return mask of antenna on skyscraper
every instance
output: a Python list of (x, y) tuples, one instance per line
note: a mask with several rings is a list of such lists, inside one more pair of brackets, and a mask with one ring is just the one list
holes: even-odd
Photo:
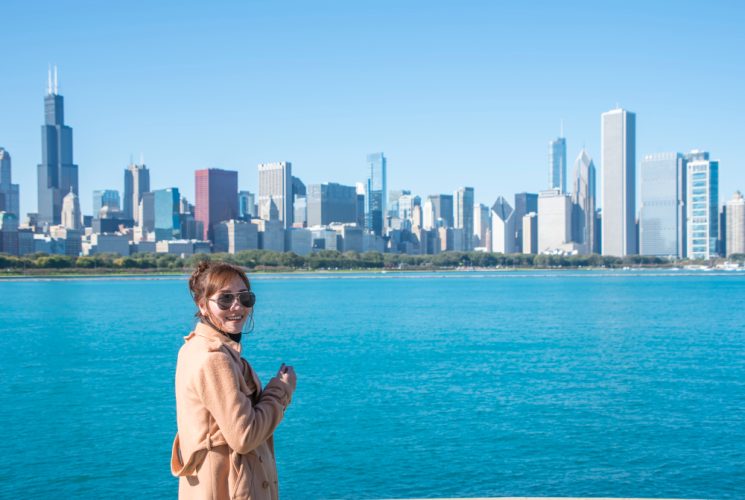
[(133, 165), (134, 163), (133, 159), (133, 155), (134, 154), (130, 153), (130, 165)]
[(48, 78), (47, 95), (50, 95), (52, 92), (52, 79), (51, 64), (49, 64), (48, 67)]
[(144, 165), (144, 155), (141, 151), (140, 156), (140, 165)]
[(58, 69), (56, 65), (54, 67), (54, 94), (57, 95), (58, 95)]
[(563, 119), (561, 119), (560, 122), (560, 137), (564, 137), (563, 128)]

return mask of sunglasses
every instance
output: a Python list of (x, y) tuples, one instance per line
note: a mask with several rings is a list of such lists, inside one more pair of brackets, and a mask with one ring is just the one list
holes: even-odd
[(216, 299), (208, 299), (211, 301), (215, 302), (220, 310), (227, 310), (231, 308), (237, 298), (241, 305), (247, 308), (253, 307), (256, 301), (256, 295), (251, 291), (244, 291), (237, 293), (220, 293)]

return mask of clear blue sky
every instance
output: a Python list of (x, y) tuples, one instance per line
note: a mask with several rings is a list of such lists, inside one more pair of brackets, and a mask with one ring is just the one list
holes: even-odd
[(193, 201), (195, 168), (217, 167), (238, 170), (241, 189), (257, 190), (257, 162), (292, 160), (294, 174), (307, 183), (334, 181), (349, 184), (365, 179), (365, 154), (382, 150), (389, 159), (389, 189), (408, 188), (419, 194), (448, 193), (463, 185), (475, 186), (477, 202), (491, 204), (497, 196), (544, 189), (547, 182), (547, 145), (564, 121), (570, 169), (583, 143), (599, 168), (600, 114), (618, 104), (637, 113), (637, 160), (652, 152), (707, 149), (720, 161), (721, 202), (745, 187), (745, 93), (745, 8), (741, 2), (528, 2), (340, 1), (336, 2), (36, 1), (4, 0), (0, 33), (0, 144), (12, 154), (14, 182), (21, 183), (21, 212), (36, 211), (36, 166), (40, 160), (40, 133), (48, 64), (58, 65), (67, 123), (74, 128), (74, 158), (80, 169), (81, 204), (85, 214), (90, 211), (92, 189), (123, 188), (123, 172), (132, 154), (137, 161), (142, 153), (151, 173), (151, 188), (177, 187)]

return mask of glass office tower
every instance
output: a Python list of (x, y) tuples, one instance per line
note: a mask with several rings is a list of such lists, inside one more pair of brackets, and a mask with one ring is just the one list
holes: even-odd
[(561, 193), (566, 193), (566, 173), (567, 169), (566, 160), (566, 139), (563, 137), (559, 137), (549, 142), (549, 189), (560, 189)]
[(718, 189), (718, 160), (709, 160), (709, 153), (695, 150), (685, 156), (687, 163), (687, 257), (691, 259), (708, 259), (717, 255), (717, 241), (719, 234)]
[(681, 153), (660, 153), (645, 156), (641, 163), (641, 203), (639, 223), (640, 255), (660, 256), (684, 258), (686, 249), (686, 218), (685, 209), (686, 187), (686, 170), (685, 159)]
[(387, 172), (387, 160), (382, 152), (373, 154), (367, 155), (367, 166), (369, 174), (365, 191), (366, 196), (365, 217), (365, 228), (372, 231), (379, 236), (383, 236), (385, 214), (387, 213), (386, 204), (387, 183), (386, 178)]

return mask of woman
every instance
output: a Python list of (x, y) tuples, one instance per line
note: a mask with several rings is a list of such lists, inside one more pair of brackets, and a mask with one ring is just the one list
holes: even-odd
[(241, 332), (247, 320), (252, 318), (255, 298), (246, 275), (239, 267), (223, 262), (201, 262), (188, 282), (197, 309), (198, 323), (179, 351), (175, 380), (178, 432), (174, 441), (171, 460), (172, 473), (179, 478), (179, 499), (278, 499), (278, 484), (272, 434), (282, 419), (296, 385), (296, 376), (292, 367), (282, 364), (276, 376), (263, 389), (257, 376), (245, 359), (241, 358)]

